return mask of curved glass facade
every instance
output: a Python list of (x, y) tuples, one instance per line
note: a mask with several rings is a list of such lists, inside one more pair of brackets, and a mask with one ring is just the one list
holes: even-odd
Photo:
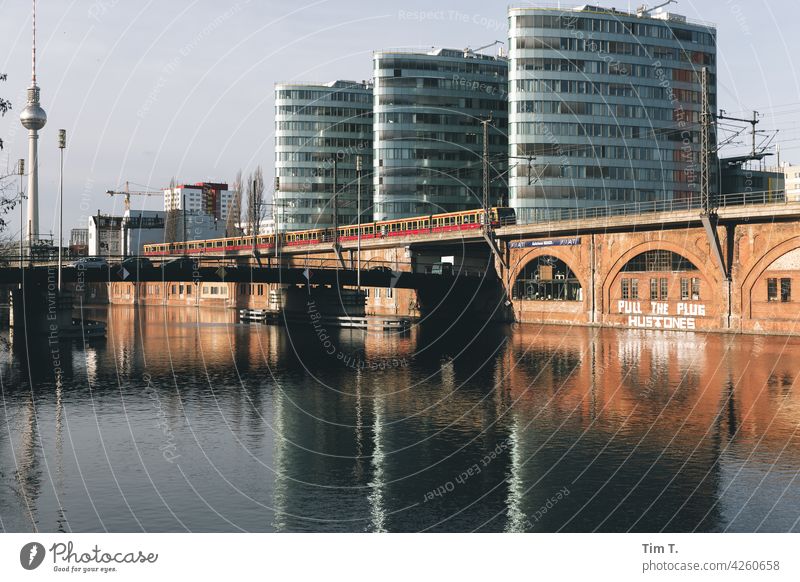
[(561, 217), (562, 209), (661, 200), (699, 198), (700, 152), (701, 69), (709, 67), (710, 111), (716, 111), (716, 32), (711, 26), (689, 23), (683, 17), (665, 13), (642, 16), (590, 6), (572, 10), (525, 8), (512, 8), (509, 13), (509, 155), (514, 166), (509, 179), (510, 205), (515, 208), (519, 222)]
[(396, 52), (376, 52), (374, 57), (374, 215), (376, 220), (381, 220), (478, 208), (482, 205), (482, 120), (491, 114), (493, 121), (489, 131), (490, 187), (490, 205), (496, 205), (505, 198), (507, 158), (507, 59), (460, 50), (441, 49), (428, 53)]
[(275, 90), (276, 123), (275, 132), (275, 162), (277, 186), (275, 193), (276, 225), (280, 232), (317, 228), (328, 228), (333, 226), (334, 165), (338, 187), (337, 217), (340, 225), (355, 223), (357, 219), (357, 190), (356, 157), (362, 156), (361, 204), (363, 221), (371, 221), (372, 185), (370, 170), (372, 166), (372, 121), (373, 109), (372, 88), (368, 84), (344, 81), (321, 85), (295, 84), (277, 84)]

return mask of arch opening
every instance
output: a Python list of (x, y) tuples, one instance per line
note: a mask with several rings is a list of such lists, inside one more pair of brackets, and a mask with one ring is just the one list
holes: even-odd
[(563, 301), (578, 302), (583, 300), (583, 290), (580, 282), (576, 275), (563, 260), (551, 255), (543, 255), (533, 259), (519, 272), (512, 288), (512, 299), (527, 301)]

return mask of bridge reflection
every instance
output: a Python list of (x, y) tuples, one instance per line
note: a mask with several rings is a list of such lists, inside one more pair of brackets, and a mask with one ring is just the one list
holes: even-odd
[[(108, 320), (108, 339), (97, 344), (62, 343), (62, 375), (57, 388), (47, 344), (11, 345), (10, 357), (2, 365), (5, 405), (13, 430), (0, 436), (0, 463), (18, 470), (3, 475), (4, 528), (11, 530), (89, 530), (107, 527), (112, 530), (407, 531), (593, 531), (789, 530), (800, 515), (800, 500), (791, 485), (800, 468), (796, 431), (800, 402), (796, 389), (800, 340), (547, 326), (454, 326), (425, 323), (404, 334), (327, 329), (328, 345), (312, 326), (251, 326), (235, 323), (230, 310), (116, 306), (91, 315)], [(165, 451), (179, 455), (168, 463)]]

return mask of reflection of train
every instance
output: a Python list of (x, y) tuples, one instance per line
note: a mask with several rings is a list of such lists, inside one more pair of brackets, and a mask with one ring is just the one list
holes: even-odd
[[(365, 240), (395, 236), (403, 236), (480, 228), (484, 221), (484, 211), (480, 209), (367, 223), (361, 225), (361, 239)], [(228, 238), (144, 245), (144, 255), (151, 256), (191, 253), (215, 253), (229, 251), (245, 251), (253, 249), (253, 236), (240, 236)], [(310, 230), (294, 231), (279, 235), (281, 246), (302, 245), (310, 245), (333, 241), (333, 229), (314, 229)], [(494, 227), (515, 223), (515, 214), (512, 208), (494, 207), (489, 209), (490, 225)], [(358, 236), (358, 225), (350, 225), (337, 228), (339, 242), (356, 240)], [(260, 249), (269, 249), (275, 247), (275, 234), (257, 236), (256, 246)]]

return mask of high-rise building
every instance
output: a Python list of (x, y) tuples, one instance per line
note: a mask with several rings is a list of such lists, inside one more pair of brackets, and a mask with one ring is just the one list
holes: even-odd
[[(326, 84), (277, 84), (275, 88), (276, 109), (275, 146), (275, 167), (276, 185), (274, 198), (276, 226), (280, 232), (317, 228), (331, 228), (336, 221), (339, 225), (355, 223), (357, 219), (358, 181), (356, 171), (357, 157), (362, 156), (361, 198), (362, 222), (371, 220), (372, 193), (370, 171), (372, 164), (372, 88), (370, 82), (336, 81)], [(338, 192), (334, 205), (334, 188)]]
[(508, 111), (507, 106), (508, 62), (505, 58), (489, 56), (468, 50), (439, 49), (429, 52), (405, 52), (383, 51), (374, 53), (374, 217), (378, 220), (478, 208), (482, 205), (482, 175), (483, 141), (481, 121), (491, 117), (489, 132), (490, 189), (489, 205), (502, 203), (506, 189)]
[(180, 211), (184, 210), (184, 203), (186, 212), (190, 214), (204, 214), (224, 223), (227, 219), (234, 197), (232, 191), (228, 190), (228, 185), (223, 183), (200, 182), (195, 184), (180, 185), (164, 190), (164, 211), (176, 210)]
[(685, 17), (662, 11), (650, 12), (643, 8), (635, 14), (589, 5), (574, 9), (510, 8), (509, 155), (516, 165), (510, 173), (510, 205), (516, 209), (518, 220), (527, 221), (557, 217), (566, 209), (644, 201), (698, 199), (700, 195), (701, 103), (702, 96), (701, 71), (708, 67), (709, 110), (716, 110), (716, 31), (712, 26), (688, 21)]

